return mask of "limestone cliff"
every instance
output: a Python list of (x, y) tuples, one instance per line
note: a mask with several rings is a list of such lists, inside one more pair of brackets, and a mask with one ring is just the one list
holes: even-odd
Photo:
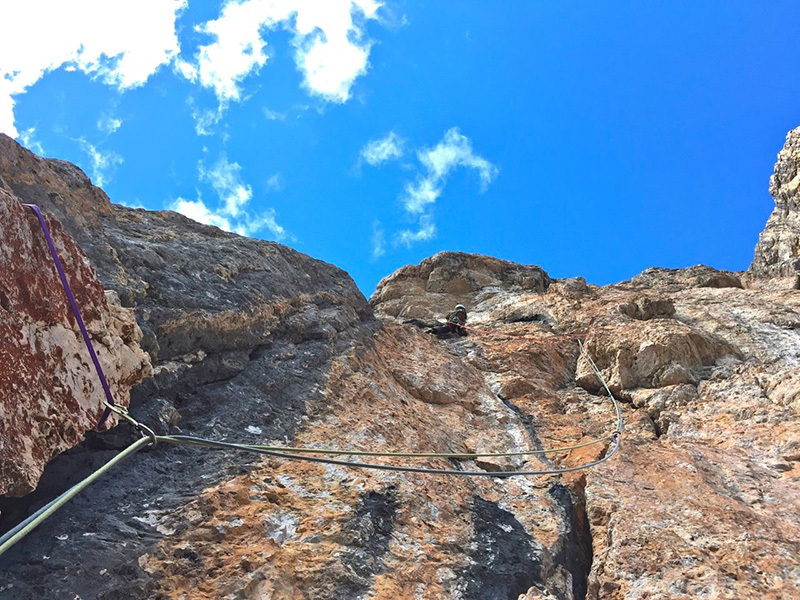
[(756, 274), (796, 278), (800, 268), (800, 126), (787, 134), (786, 143), (778, 155), (774, 173), (770, 180), (769, 191), (773, 198), (776, 206), (760, 236), (750, 271)]
[[(529, 416), (544, 447), (555, 445), (576, 427), (595, 432), (586, 421), (590, 399), (601, 390), (587, 362), (570, 353), (571, 342), (564, 341), (563, 333), (585, 333), (586, 347), (625, 406), (626, 428), (621, 456), (586, 473), (579, 481), (567, 477), (573, 492), (585, 506), (593, 557), (587, 580), (587, 598), (788, 598), (797, 596), (800, 549), (799, 487), (800, 469), (800, 332), (800, 293), (790, 290), (745, 289), (737, 275), (697, 266), (681, 270), (651, 269), (630, 281), (604, 287), (588, 286), (581, 280), (551, 281), (546, 292), (524, 291), (510, 283), (502, 292), (477, 291), (457, 298), (471, 307), (469, 323), (478, 330), (467, 339), (449, 342), (463, 349), (465, 359), (481, 371), (494, 392)], [(381, 283), (373, 298), (403, 298), (403, 305), (389, 304), (390, 314), (403, 314), (409, 306), (435, 307), (421, 285), (409, 286), (402, 277), (391, 276)], [(427, 260), (428, 264), (463, 262), (462, 276), (470, 277), (467, 260), (474, 266), (490, 259), (446, 253)], [(557, 592), (531, 591), (527, 598), (565, 598)], [(374, 302), (378, 315), (384, 314), (382, 302)], [(505, 337), (525, 332), (529, 337)]]
[[(576, 343), (581, 338), (620, 400), (626, 425), (619, 455), (591, 471), (557, 476), (467, 479), (373, 471), (163, 445), (132, 458), (0, 559), (0, 598), (340, 599), (480, 599), (789, 598), (798, 596), (800, 436), (800, 293), (757, 277), (700, 267), (680, 270), (650, 269), (628, 282), (602, 287), (551, 278), (542, 268), (460, 253), (442, 253), (384, 279), (368, 304), (344, 272), (279, 245), (234, 236), (167, 212), (150, 212), (115, 206), (74, 167), (39, 158), (0, 136), (0, 176), (9, 190), (56, 215), (94, 263), (101, 281), (135, 311), (156, 375), (132, 390), (132, 414), (163, 432), (178, 431), (233, 441), (404, 451), (489, 452), (550, 448), (603, 436), (613, 428), (614, 414)], [(0, 525), (11, 525), (131, 440), (134, 434), (125, 424), (94, 437), (50, 462), (37, 492), (17, 501), (0, 499)], [(494, 472), (504, 468), (541, 469), (582, 464), (605, 456), (605, 443), (551, 455), (470, 460), (424, 459), (413, 464)], [(457, 301), (469, 306), (471, 334), (441, 341), (417, 326), (449, 311)], [(376, 459), (409, 464), (412, 459)]]

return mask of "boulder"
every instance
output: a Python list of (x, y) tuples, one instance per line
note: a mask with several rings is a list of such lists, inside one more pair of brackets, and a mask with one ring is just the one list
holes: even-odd
[(646, 269), (630, 281), (631, 284), (651, 289), (664, 288), (675, 290), (689, 288), (726, 288), (730, 287), (741, 288), (743, 283), (736, 274), (729, 271), (715, 269), (705, 265), (697, 265), (681, 269), (670, 269), (658, 267), (653, 267)]
[[(742, 356), (734, 346), (703, 331), (673, 320), (653, 320), (644, 322), (634, 321), (628, 325), (612, 326), (594, 331), (584, 345), (611, 389), (616, 392), (636, 388), (656, 388), (687, 383), (695, 383), (702, 375), (703, 368), (712, 366), (722, 359), (739, 360)], [(590, 391), (599, 392), (602, 388), (588, 360), (583, 355), (578, 362), (576, 380), (579, 385)]]

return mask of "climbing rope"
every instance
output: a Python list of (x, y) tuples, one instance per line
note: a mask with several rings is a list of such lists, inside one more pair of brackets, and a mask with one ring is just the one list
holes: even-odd
[[(616, 415), (616, 426), (614, 431), (607, 436), (573, 445), (543, 450), (497, 453), (415, 453), (359, 451), (326, 448), (270, 446), (227, 442), (192, 436), (157, 436), (153, 430), (134, 419), (122, 405), (107, 405), (107, 409), (118, 415), (140, 431), (143, 437), (86, 478), (40, 509), (0, 538), (0, 556), (34, 529), (82, 490), (118, 463), (149, 444), (165, 443), (214, 449), (245, 451), (284, 459), (367, 469), (454, 476), (483, 477), (537, 476), (563, 474), (595, 467), (611, 459), (619, 449), (623, 424), (620, 406), (591, 357), (579, 340), (580, 350), (601, 382), (611, 401)], [(602, 457), (594, 461), (575, 466), (544, 470), (479, 471), (459, 469), (444, 469), (375, 463), (349, 461), (307, 455), (312, 453), (319, 454), (377, 457), (440, 458), (468, 460), (484, 457), (509, 457), (560, 452), (584, 447), (609, 440), (611, 444)]]
[[(117, 464), (150, 444), (165, 443), (214, 449), (244, 451), (291, 460), (388, 471), (475, 477), (498, 477), (552, 475), (567, 473), (594, 467), (610, 459), (619, 448), (623, 424), (620, 406), (591, 357), (586, 351), (580, 339), (578, 341), (580, 352), (587, 360), (606, 391), (615, 411), (616, 425), (613, 432), (603, 437), (571, 445), (548, 449), (494, 453), (428, 453), (364, 451), (327, 448), (275, 446), (227, 442), (192, 436), (174, 435), (161, 436), (131, 416), (126, 407), (115, 404), (106, 380), (98, 361), (54, 245), (41, 212), (35, 205), (25, 205), (35, 212), (42, 227), (64, 288), (106, 393), (105, 410), (98, 428), (112, 411), (139, 431), (142, 437), (104, 465), (0, 537), (0, 556), (54, 513), (82, 490)], [(514, 457), (563, 452), (609, 441), (610, 446), (601, 458), (581, 465), (544, 470), (481, 471), (458, 469), (444, 469), (343, 460), (318, 456), (308, 456), (323, 454), (339, 456), (349, 456), (397, 458), (433, 458), (467, 460), (489, 457)]]
[[(302, 458), (291, 454), (319, 454), (347, 456), (406, 458), (436, 458), (468, 460), (482, 458), (518, 457), (562, 453), (608, 441), (620, 436), (623, 424), (619, 404), (607, 386), (602, 375), (580, 341), (579, 343), (580, 352), (584, 355), (606, 390), (615, 410), (616, 422), (614, 430), (607, 435), (578, 443), (545, 449), (484, 453), (464, 452), (401, 452), (356, 450), (322, 447), (245, 444), (232, 444), (233, 447), (274, 454), (297, 459)], [(154, 442), (159, 441), (181, 440), (186, 445), (205, 445), (199, 442), (217, 442), (189, 436), (169, 436), (170, 438), (155, 435), (152, 430), (134, 419), (123, 406), (109, 406), (111, 410), (130, 423), (144, 435), (150, 436)], [(348, 462), (343, 464), (354, 466), (365, 466), (365, 465)], [(531, 474), (549, 474), (555, 471), (529, 473)], [(589, 468), (586, 466), (577, 468)], [(523, 473), (512, 473), (516, 475)]]
[(134, 419), (129, 413), (127, 407), (120, 405), (110, 405), (106, 403), (107, 409), (117, 414), (121, 418), (127, 421), (145, 437), (150, 439), (154, 448), (158, 442), (158, 437), (152, 429)]
[(46, 505), (0, 537), (0, 556), (53, 514), (67, 502), (85, 488), (117, 464), (143, 448), (150, 442), (149, 438), (144, 437), (128, 447), (104, 465)]
[[(600, 459), (580, 465), (547, 470), (515, 470), (483, 471), (452, 469), (443, 469), (386, 464), (349, 461), (269, 450), (253, 445), (224, 442), (189, 436), (157, 436), (158, 441), (174, 444), (206, 447), (220, 449), (231, 449), (247, 451), (286, 459), (361, 468), (402, 472), (480, 477), (500, 477), (546, 475), (562, 474), (594, 467), (610, 459), (618, 450), (620, 438), (618, 434), (612, 434), (610, 438), (612, 442), (610, 450)], [(463, 454), (447, 455), (440, 455), (442, 457), (469, 459), (473, 457), (487, 455), (473, 454)], [(375, 457), (387, 457), (397, 456), (397, 453), (388, 453), (372, 452), (364, 455)], [(500, 453), (488, 456), (514, 456), (514, 453)]]
[[(619, 449), (623, 424), (620, 406), (591, 357), (579, 340), (580, 350), (601, 382), (611, 401), (616, 415), (616, 426), (614, 431), (607, 436), (573, 445), (543, 450), (497, 453), (414, 453), (358, 451), (324, 448), (273, 446), (233, 443), (192, 436), (161, 436), (129, 415), (127, 409), (119, 405), (106, 405), (107, 409), (117, 414), (141, 432), (143, 437), (86, 478), (43, 507), (0, 537), (0, 556), (29, 533), (86, 487), (118, 463), (150, 444), (167, 443), (176, 445), (195, 446), (217, 449), (245, 451), (284, 459), (386, 471), (474, 477), (497, 477), (557, 475), (595, 467), (611, 459)], [(457, 469), (445, 469), (350, 461), (307, 455), (312, 453), (320, 454), (379, 457), (440, 458), (468, 460), (484, 457), (509, 457), (560, 452), (588, 446), (609, 440), (611, 444), (602, 458), (576, 466), (545, 470), (480, 471)]]
[[(309, 460), (313, 462), (326, 462), (366, 468), (384, 468), (391, 469), (393, 465), (379, 465), (323, 459), (316, 460), (304, 455), (311, 454), (320, 454), (340, 456), (380, 457), (389, 458), (435, 458), (465, 460), (472, 460), (478, 458), (493, 458), (516, 457), (562, 453), (608, 441), (618, 443), (623, 425), (621, 411), (618, 403), (609, 389), (609, 395), (616, 414), (616, 425), (613, 432), (605, 436), (574, 444), (545, 449), (485, 453), (463, 452), (403, 452), (350, 450), (335, 448), (300, 446), (266, 445), (224, 442), (192, 436), (158, 436), (149, 428), (131, 417), (126, 408), (121, 406), (115, 406), (110, 409), (127, 421), (155, 443), (162, 442), (184, 445), (233, 448), (298, 460)], [(497, 476), (554, 474), (591, 467), (593, 463), (562, 470), (533, 471), (481, 472), (476, 474), (480, 476), (499, 474)], [(476, 473), (450, 470), (440, 470), (435, 472), (462, 475)], [(604, 384), (602, 376), (581, 345), (581, 349)], [(415, 472), (434, 472), (430, 470), (414, 467)], [(408, 470), (398, 466), (396, 470)]]
[(452, 452), (447, 453), (437, 452), (428, 453), (412, 452), (385, 452), (336, 449), (313, 447), (294, 447), (272, 446), (248, 444), (249, 447), (278, 452), (290, 452), (312, 454), (323, 454), (357, 456), (368, 456), (414, 458), (437, 458), (470, 459), (482, 457), (507, 457), (541, 455), (556, 453), (561, 453), (607, 441), (613, 438), (616, 432), (606, 436), (571, 445), (545, 449), (492, 453)]
[(96, 427), (98, 429), (104, 424), (111, 412), (109, 406), (115, 406), (114, 399), (108, 383), (93, 346), (65, 272), (57, 252), (52, 238), (43, 215), (38, 206), (31, 204), (22, 204), (34, 212), (44, 233), (45, 239), (66, 295), (92, 361), (104, 392), (107, 404), (105, 409)]
[(189, 436), (152, 436), (142, 437), (92, 474), (65, 492), (0, 537), (0, 556), (26, 536), (77, 494), (121, 461), (153, 442), (161, 442), (179, 445), (198, 446), (216, 449), (229, 449), (245, 451), (286, 459), (342, 466), (391, 471), (455, 476), (486, 477), (502, 478), (506, 477), (562, 474), (595, 467), (612, 458), (619, 448), (620, 437), (617, 433), (611, 435), (612, 445), (604, 456), (597, 460), (576, 466), (550, 470), (480, 471), (453, 469), (442, 469), (347, 461), (273, 451), (250, 445), (224, 442)]

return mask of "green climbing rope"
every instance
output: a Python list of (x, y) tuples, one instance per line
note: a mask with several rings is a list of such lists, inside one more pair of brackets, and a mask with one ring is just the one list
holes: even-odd
[(150, 438), (144, 437), (135, 442), (94, 472), (43, 507), (12, 529), (0, 537), (0, 556), (15, 544), (43, 522), (77, 494), (113, 467), (151, 442)]
[[(196, 446), (216, 449), (244, 451), (286, 459), (351, 467), (403, 472), (458, 476), (483, 477), (501, 477), (563, 474), (594, 467), (610, 459), (618, 451), (623, 424), (620, 406), (593, 360), (586, 351), (582, 343), (578, 340), (581, 353), (585, 356), (593, 371), (600, 380), (610, 399), (616, 414), (616, 428), (610, 435), (577, 444), (542, 450), (495, 453), (417, 453), (362, 451), (305, 447), (273, 446), (234, 443), (189, 436), (160, 436), (129, 415), (125, 407), (106, 403), (106, 407), (127, 421), (141, 432), (143, 437), (91, 474), (0, 537), (0, 556), (53, 514), (73, 497), (117, 464), (149, 444), (166, 443), (177, 445)], [(479, 471), (458, 469), (443, 469), (350, 461), (307, 455), (314, 454), (400, 458), (434, 458), (467, 460), (484, 457), (510, 457), (563, 452), (592, 445), (607, 441), (611, 442), (610, 447), (600, 459), (580, 465), (546, 470)]]

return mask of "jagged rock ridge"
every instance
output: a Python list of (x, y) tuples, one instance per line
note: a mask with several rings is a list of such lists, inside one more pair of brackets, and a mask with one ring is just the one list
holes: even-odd
[(784, 146), (778, 155), (774, 173), (770, 179), (769, 191), (775, 202), (776, 206), (759, 238), (750, 271), (756, 274), (796, 278), (800, 269), (800, 127), (789, 132)]

